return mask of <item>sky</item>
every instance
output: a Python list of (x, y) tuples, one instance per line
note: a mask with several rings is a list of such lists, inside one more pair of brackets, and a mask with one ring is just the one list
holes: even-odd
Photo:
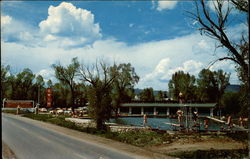
[[(139, 83), (134, 87), (143, 89), (151, 87), (156, 90), (168, 90), (168, 83), (174, 73), (181, 70), (197, 77), (199, 72), (204, 68), (207, 68), (210, 62), (226, 55), (228, 50), (222, 48), (214, 49), (218, 42), (201, 34), (198, 30), (197, 22), (189, 17), (187, 11), (194, 11), (194, 1), (67, 1), (1, 1), (1, 61), (2, 65), (10, 65), (13, 73), (21, 72), (25, 68), (29, 68), (37, 75), (42, 75), (46, 81), (50, 79), (55, 81), (54, 72), (50, 65), (60, 63), (65, 66), (71, 63), (71, 58), (78, 57), (79, 63), (90, 64), (94, 63), (98, 60), (103, 60), (112, 65), (114, 62), (119, 63), (131, 63), (140, 79)], [(236, 11), (232, 11), (232, 16), (229, 20), (226, 32), (230, 38), (237, 41), (243, 32), (248, 34), (248, 28), (246, 24), (246, 19), (243, 15)], [(209, 68), (214, 71), (221, 69), (226, 72), (231, 73), (230, 80), (230, 84), (239, 84), (234, 64), (228, 61), (221, 61)], [(211, 2), (208, 2), (212, 13), (214, 8)]]

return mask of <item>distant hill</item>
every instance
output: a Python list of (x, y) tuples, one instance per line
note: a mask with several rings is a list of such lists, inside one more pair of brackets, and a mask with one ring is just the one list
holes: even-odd
[(240, 85), (228, 85), (225, 90), (225, 92), (239, 92), (240, 90)]

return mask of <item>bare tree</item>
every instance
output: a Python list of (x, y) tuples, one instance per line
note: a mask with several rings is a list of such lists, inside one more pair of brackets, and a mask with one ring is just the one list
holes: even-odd
[(80, 79), (84, 82), (86, 82), (90, 84), (87, 91), (88, 95), (89, 106), (90, 114), (95, 120), (96, 121), (97, 129), (101, 129), (104, 130), (105, 128), (104, 121), (108, 120), (111, 116), (112, 106), (111, 102), (112, 102), (111, 96), (111, 91), (112, 87), (111, 86), (114, 81), (116, 77), (116, 75), (110, 76), (110, 70), (108, 66), (103, 62), (98, 63), (97, 61), (92, 67), (88, 67), (82, 64), (80, 67), (79, 71)]
[[(225, 1), (217, 0), (213, 1), (215, 10), (215, 16), (212, 15), (207, 4), (204, 0), (195, 1), (196, 12), (188, 12), (191, 17), (192, 18), (199, 23), (200, 27), (199, 28), (201, 34), (205, 34), (207, 36), (220, 42), (220, 45), (217, 47), (223, 47), (227, 48), (228, 52), (228, 56), (223, 57), (211, 62), (211, 65), (218, 61), (226, 60), (230, 60), (234, 62), (238, 66), (239, 66), (243, 76), (244, 76), (243, 80), (244, 84), (249, 82), (249, 52), (248, 43), (249, 45), (248, 36), (246, 39), (245, 35), (242, 35), (242, 39), (237, 43), (230, 39), (225, 30), (227, 25), (228, 19), (233, 8), (229, 6), (230, 5), (225, 6)], [(239, 7), (235, 7), (243, 11), (248, 12), (248, 6), (248, 1), (243, 0), (232, 0), (232, 3)], [(230, 1), (227, 2), (230, 3)]]

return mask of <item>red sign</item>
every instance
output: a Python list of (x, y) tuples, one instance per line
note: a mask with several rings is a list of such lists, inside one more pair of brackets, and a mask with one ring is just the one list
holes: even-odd
[(51, 88), (47, 88), (46, 91), (47, 107), (52, 107), (52, 89)]
[(4, 107), (7, 108), (17, 108), (18, 106), (22, 108), (33, 108), (33, 105), (34, 101), (30, 100), (6, 100), (4, 103)]

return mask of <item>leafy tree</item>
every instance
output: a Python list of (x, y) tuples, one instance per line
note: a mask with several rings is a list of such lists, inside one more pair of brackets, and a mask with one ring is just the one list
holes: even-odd
[(53, 64), (52, 66), (55, 72), (55, 76), (58, 80), (64, 84), (65, 84), (70, 88), (71, 96), (71, 105), (74, 112), (74, 110), (75, 104), (74, 106), (75, 100), (75, 96), (76, 84), (74, 80), (75, 80), (77, 71), (78, 71), (79, 67), (80, 66), (78, 61), (76, 57), (72, 59), (72, 63), (70, 64), (66, 67), (62, 66), (60, 63), (56, 65), (57, 64)]
[(18, 73), (15, 77), (15, 75), (11, 75), (9, 79), (11, 84), (12, 90), (12, 99), (17, 99), (22, 100), (33, 99), (34, 101), (34, 96), (32, 94), (33, 81), (35, 77), (35, 76), (31, 70), (27, 68), (25, 68), (22, 72)]
[(155, 100), (158, 101), (164, 101), (165, 95), (163, 91), (158, 91), (157, 95), (155, 96)]
[(66, 107), (71, 106), (71, 102), (70, 91), (69, 87), (60, 82), (61, 83), (55, 83), (53, 87), (52, 86), (53, 92), (53, 102), (52, 106), (55, 107)]
[(47, 88), (52, 88), (53, 84), (51, 80), (49, 79), (46, 84), (47, 86)]
[(215, 71), (211, 71), (208, 69), (202, 69), (199, 74), (199, 78), (197, 79), (198, 89), (198, 97), (200, 101), (205, 102), (218, 102), (220, 105), (220, 100), (223, 94), (225, 89), (229, 83), (230, 74), (225, 73), (221, 70)]
[(36, 78), (36, 82), (34, 86), (36, 91), (34, 91), (38, 94), (34, 97), (37, 97), (37, 104), (38, 102), (41, 106), (45, 105), (45, 99), (46, 101), (45, 95), (46, 97), (45, 93), (45, 89), (44, 87), (45, 83), (43, 77), (40, 75), (39, 74)]
[(227, 114), (231, 114), (236, 115), (240, 112), (241, 108), (240, 103), (240, 98), (239, 100), (240, 94), (237, 92), (229, 92), (225, 93), (222, 97), (222, 104), (223, 112), (225, 112)]
[(144, 88), (146, 89), (142, 89), (144, 90), (139, 94), (140, 98), (141, 101), (146, 102), (154, 102), (155, 100), (153, 89), (154, 88)]
[(110, 67), (110, 75), (111, 77), (116, 76), (116, 77), (114, 80), (112, 87), (112, 103), (114, 111), (117, 115), (117, 109), (120, 105), (122, 103), (130, 101), (133, 97), (134, 93), (133, 95), (134, 85), (139, 82), (139, 77), (135, 72), (134, 68), (132, 67), (130, 63), (126, 64), (120, 64), (118, 65), (114, 64), (114, 66)]
[(9, 86), (8, 77), (9, 77), (8, 72), (10, 70), (10, 66), (9, 65), (5, 67), (5, 66), (2, 65), (1, 68), (1, 101), (5, 98), (7, 98), (7, 92), (9, 88), (7, 87)]
[(108, 120), (111, 116), (112, 106), (111, 92), (112, 86), (114, 81), (117, 76), (118, 75), (114, 74), (110, 77), (110, 68), (103, 62), (98, 63), (100, 64), (96, 63), (96, 64), (92, 66), (92, 69), (83, 65), (81, 65), (79, 73), (82, 81), (90, 84), (87, 91), (88, 92), (89, 110), (91, 116), (95, 119), (97, 127), (97, 129), (100, 129), (105, 130), (105, 126), (104, 121)]
[(220, 106), (221, 102), (220, 100), (225, 91), (226, 87), (229, 85), (230, 73), (223, 72), (222, 70), (217, 70), (219, 71), (215, 72), (215, 76), (217, 80), (218, 88), (218, 92), (217, 101)]
[(195, 84), (195, 80), (196, 82), (195, 76), (188, 74), (190, 73), (184, 73), (183, 71), (179, 71), (175, 73), (172, 76), (171, 81), (170, 79), (168, 86), (169, 84), (169, 91), (174, 100), (178, 100), (180, 91), (183, 95), (183, 97), (185, 101), (192, 100), (192, 101), (196, 99), (195, 95), (194, 93), (196, 89)]

